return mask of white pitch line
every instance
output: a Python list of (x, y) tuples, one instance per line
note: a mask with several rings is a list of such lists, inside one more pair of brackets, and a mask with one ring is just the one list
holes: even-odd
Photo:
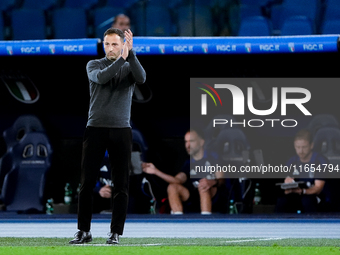
[(116, 246), (156, 246), (169, 245), (167, 244), (158, 243), (154, 244), (95, 244), (88, 243), (84, 244), (75, 244), (71, 246), (111, 246), (109, 247)]
[(277, 240), (281, 240), (286, 239), (288, 238), (263, 238), (259, 239), (254, 239), (238, 240), (222, 241), (224, 244), (224, 242), (227, 243), (235, 243), (248, 242), (263, 241)]
[[(120, 244), (116, 245), (108, 244), (95, 244), (88, 243), (84, 244), (77, 244), (74, 246), (155, 246), (170, 245), (167, 243), (157, 243), (151, 244), (153, 243), (147, 244)], [(249, 239), (237, 240), (221, 241), (221, 243), (238, 243), (247, 242), (264, 241), (279, 240), (288, 239), (286, 238), (261, 238), (259, 239)], [(189, 242), (185, 244), (188, 245), (197, 245), (200, 243), (193, 243)], [(171, 246), (175, 245), (183, 245), (183, 243), (171, 243)]]

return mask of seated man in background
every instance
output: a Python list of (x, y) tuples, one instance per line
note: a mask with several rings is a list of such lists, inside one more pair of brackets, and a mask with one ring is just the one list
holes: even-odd
[(143, 163), (143, 171), (148, 174), (156, 175), (168, 183), (167, 192), (170, 206), (173, 214), (183, 214), (183, 203), (190, 204), (192, 209), (196, 207), (200, 208), (201, 214), (212, 214), (212, 199), (218, 196), (218, 187), (223, 187), (224, 185), (223, 173), (219, 172), (213, 173), (207, 173), (206, 178), (190, 178), (190, 175), (196, 174), (195, 169), (196, 168), (190, 169), (190, 163), (195, 166), (213, 166), (217, 164), (217, 159), (205, 151), (203, 147), (204, 145), (204, 140), (200, 134), (195, 130), (192, 129), (185, 134), (185, 147), (187, 152), (190, 156), (190, 160), (186, 161), (181, 170), (174, 176), (165, 173), (156, 168), (152, 163)]
[(112, 24), (112, 28), (117, 28), (123, 31), (123, 32), (126, 31), (131, 28), (130, 23), (130, 19), (127, 15), (123, 14), (119, 14), (115, 16)]
[[(317, 211), (318, 198), (317, 197), (322, 191), (326, 181), (317, 177), (318, 172), (311, 170), (306, 173), (309, 178), (302, 177), (297, 179), (289, 176), (283, 181), (286, 183), (290, 183), (296, 181), (301, 181), (305, 183), (299, 187), (285, 190), (284, 195), (278, 198), (276, 208), (276, 212), (296, 213), (299, 210), (308, 213)], [(313, 141), (311, 132), (305, 129), (301, 129), (295, 136), (294, 141), (294, 147), (297, 155), (296, 155), (289, 159), (286, 166), (295, 165), (298, 170), (293, 173), (297, 178), (300, 174), (300, 165), (304, 169), (308, 167), (310, 169), (311, 164), (315, 164), (315, 168), (324, 164), (328, 164), (328, 159), (319, 153), (312, 151), (313, 147)]]

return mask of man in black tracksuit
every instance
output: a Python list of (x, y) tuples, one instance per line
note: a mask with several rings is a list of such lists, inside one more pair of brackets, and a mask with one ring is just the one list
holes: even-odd
[(109, 155), (110, 163), (112, 167), (112, 179), (113, 183), (112, 198), (112, 206), (113, 210), (110, 229), (111, 233), (107, 241), (108, 244), (115, 244), (119, 243), (119, 237), (123, 232), (128, 203), (128, 191), (129, 173), (131, 162), (132, 138), (130, 123), (130, 117), (132, 97), (136, 83), (144, 83), (146, 78), (146, 74), (132, 49), (133, 45), (133, 34), (129, 29), (123, 33), (120, 29), (109, 28), (104, 34), (104, 47), (106, 56), (101, 59), (89, 61), (86, 68), (89, 81), (90, 91), (90, 100), (88, 116), (88, 120), (83, 142), (81, 186), (79, 195), (78, 208), (78, 227), (79, 231), (75, 234), (75, 238), (69, 242), (72, 244), (78, 244), (92, 241), (92, 236), (90, 230), (92, 215), (92, 200), (93, 192), (102, 160), (107, 149)]

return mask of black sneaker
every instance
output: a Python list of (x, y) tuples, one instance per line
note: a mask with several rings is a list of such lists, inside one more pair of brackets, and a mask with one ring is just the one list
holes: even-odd
[(107, 239), (106, 243), (109, 244), (119, 244), (119, 235), (116, 233), (110, 233), (109, 235), (111, 236)]
[(71, 244), (80, 244), (87, 243), (92, 241), (92, 237), (91, 232), (79, 231), (77, 232), (76, 232), (74, 236), (75, 238), (72, 240), (68, 242)]

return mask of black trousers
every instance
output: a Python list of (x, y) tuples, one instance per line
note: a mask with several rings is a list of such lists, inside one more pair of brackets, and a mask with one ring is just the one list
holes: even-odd
[(112, 193), (112, 210), (113, 208), (110, 231), (122, 235), (126, 218), (128, 203), (129, 173), (131, 166), (132, 136), (131, 128), (107, 128), (87, 127), (84, 136), (82, 158), (81, 186), (79, 194), (78, 207), (78, 229), (84, 231), (90, 231), (91, 225), (93, 205), (93, 192), (104, 155), (106, 150), (108, 151), (111, 168), (113, 186)]

